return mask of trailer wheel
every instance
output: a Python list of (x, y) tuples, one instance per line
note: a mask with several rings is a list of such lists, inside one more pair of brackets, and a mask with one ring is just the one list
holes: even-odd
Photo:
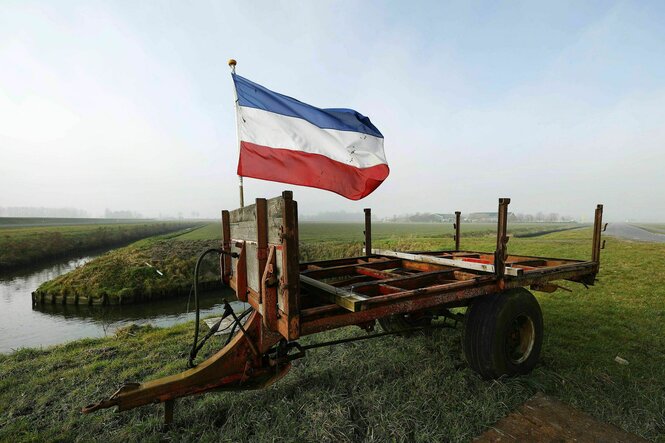
[[(426, 327), (430, 325), (432, 321), (432, 317), (426, 313), (410, 313), (408, 314), (398, 314), (378, 319), (378, 321), (382, 328), (386, 332), (397, 332), (415, 328)], [(409, 335), (409, 332), (407, 332), (399, 335)]]
[(517, 288), (500, 293), (479, 298), (469, 309), (466, 316), (463, 346), (466, 359), (470, 367), (485, 378), (497, 378), (505, 375), (510, 376), (527, 374), (534, 368), (539, 358), (543, 336), (543, 326), (542, 313), (537, 300), (529, 291), (523, 288)]

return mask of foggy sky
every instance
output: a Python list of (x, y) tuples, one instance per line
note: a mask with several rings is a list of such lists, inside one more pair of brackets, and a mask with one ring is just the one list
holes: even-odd
[(228, 58), (238, 59), (237, 72), (261, 85), (319, 107), (351, 107), (368, 116), (385, 136), (385, 151), (392, 171), (385, 183), (366, 199), (355, 203), (329, 192), (245, 178), (245, 201), (278, 195), (283, 189), (293, 189), (301, 214), (336, 210), (359, 211), (370, 205), (379, 216), (410, 212), (495, 211), (498, 197), (512, 197), (511, 212), (556, 212), (590, 220), (596, 203), (605, 203), (607, 219), (665, 220), (665, 5), (661, 2), (513, 2), (509, 4), (454, 2), (231, 2), (47, 2), (5, 1), (0, 4), (0, 206), (77, 207), (99, 216), (105, 209), (138, 211), (147, 216), (195, 212), (212, 217), (238, 206), (236, 167), (237, 151)]

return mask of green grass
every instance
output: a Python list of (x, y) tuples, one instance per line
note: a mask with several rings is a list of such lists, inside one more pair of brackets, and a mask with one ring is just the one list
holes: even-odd
[[(436, 239), (443, 236), (451, 238), (454, 233), (452, 224), (416, 223), (381, 223), (373, 222), (372, 227), (372, 236), (374, 241), (392, 239), (410, 239), (417, 238), (421, 240)], [(346, 242), (352, 240), (363, 241), (364, 224), (355, 223), (300, 222), (299, 227), (299, 233), (300, 241), (306, 243), (322, 241), (329, 242), (333, 241)], [(581, 226), (574, 223), (510, 223), (508, 232), (518, 236), (569, 229)], [(178, 237), (180, 239), (192, 240), (197, 239), (221, 239), (221, 223), (215, 221)], [(473, 237), (496, 232), (496, 224), (484, 223), (464, 223), (461, 228), (463, 237)]]
[(179, 240), (202, 240), (221, 239), (221, 222), (216, 223), (209, 223), (196, 228), (188, 232), (175, 237)]
[[(301, 223), (299, 227), (301, 261), (308, 261), (362, 255), (364, 225), (349, 223)], [(372, 246), (405, 251), (421, 249), (454, 249), (454, 231), (451, 224), (411, 223), (372, 223)], [(515, 223), (509, 225), (509, 234), (516, 236), (537, 236), (541, 233), (556, 230), (568, 230), (579, 226), (573, 224)], [(462, 225), (461, 236), (461, 248), (468, 248), (468, 241), (474, 241), (479, 238), (491, 239), (496, 237), (496, 224), (470, 223)], [(492, 245), (488, 250), (495, 250)]]
[[(136, 242), (128, 246), (110, 251), (73, 270), (40, 285), (33, 295), (35, 299), (45, 303), (88, 304), (128, 304), (153, 300), (176, 296), (187, 296), (190, 292), (194, 267), (199, 254), (206, 249), (219, 246), (217, 240), (180, 240), (182, 231), (174, 233), (151, 237)], [(205, 260), (200, 272), (200, 281), (202, 290), (218, 287), (219, 266), (217, 258), (211, 255)]]
[[(299, 226), (300, 250), (300, 260), (305, 261), (362, 255), (363, 224), (354, 223), (302, 222)], [(372, 223), (372, 236), (375, 247), (381, 242), (384, 247), (405, 250), (413, 249), (410, 244), (436, 244), (438, 248), (442, 247), (449, 248), (454, 247), (453, 237), (454, 233), (452, 224), (412, 223)], [(571, 223), (511, 223), (508, 232), (516, 237), (529, 236), (537, 236), (549, 232), (575, 229), (581, 226)], [(462, 244), (470, 238), (493, 236), (496, 231), (496, 224), (474, 223), (462, 224)], [(182, 240), (221, 239), (221, 223), (211, 223), (176, 238)]]
[[(235, 393), (213, 393), (177, 401), (174, 429), (162, 434), (162, 407), (149, 406), (118, 414), (108, 410), (84, 416), (77, 411), (82, 406), (110, 395), (123, 380), (141, 381), (183, 371), (191, 337), (191, 323), (165, 329), (134, 329), (109, 338), (82, 340), (44, 350), (28, 349), (0, 356), (0, 441), (56, 440), (153, 441), (469, 441), (539, 390), (610, 423), (653, 440), (665, 442), (665, 245), (628, 242), (608, 237), (598, 284), (588, 290), (572, 283), (564, 283), (573, 293), (536, 294), (544, 312), (545, 336), (541, 361), (531, 375), (489, 382), (481, 379), (464, 364), (460, 342), (461, 330), (434, 330), (431, 335), (410, 338), (392, 337), (316, 350), (295, 364), (288, 376), (267, 390)], [(581, 229), (531, 238), (512, 238), (509, 244), (510, 252), (570, 258), (589, 258), (591, 229)], [(377, 246), (395, 245), (420, 249), (450, 247), (450, 238), (393, 239), (377, 240)], [(357, 328), (346, 328), (302, 339), (303, 343), (363, 334)], [(493, 235), (463, 239), (464, 248), (493, 251)], [(617, 354), (630, 362), (626, 367), (613, 361)], [(216, 340), (203, 350), (209, 354), (220, 344)]]
[(35, 264), (51, 259), (68, 256), (99, 248), (128, 243), (142, 238), (179, 230), (195, 225), (191, 223), (169, 222), (151, 222), (120, 224), (90, 224), (41, 227), (5, 227), (0, 230), (0, 270)]

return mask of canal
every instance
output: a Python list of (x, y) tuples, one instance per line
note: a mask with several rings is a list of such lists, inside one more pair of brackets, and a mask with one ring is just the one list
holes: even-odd
[[(42, 283), (83, 265), (105, 251), (99, 251), (98, 253), (59, 261), (38, 267), (4, 274), (0, 274), (0, 353), (7, 353), (23, 347), (45, 347), (87, 337), (101, 337), (114, 334), (117, 329), (132, 324), (144, 325), (149, 324), (162, 327), (194, 319), (193, 301), (186, 298), (177, 298), (132, 305), (102, 307), (98, 306), (56, 305), (50, 304), (32, 307), (31, 293)], [(233, 291), (227, 290), (204, 293), (200, 300), (202, 317), (222, 312), (222, 298), (235, 299)]]

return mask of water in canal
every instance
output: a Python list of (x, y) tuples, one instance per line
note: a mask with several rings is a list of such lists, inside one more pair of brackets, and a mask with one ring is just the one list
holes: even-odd
[[(113, 334), (118, 328), (132, 324), (151, 324), (157, 326), (167, 326), (193, 319), (193, 297), (189, 304), (189, 314), (187, 298), (178, 298), (133, 305), (102, 307), (98, 306), (55, 305), (47, 304), (32, 308), (31, 293), (42, 283), (82, 265), (97, 255), (89, 255), (83, 257), (65, 260), (40, 267), (4, 275), (0, 274), (0, 353), (6, 353), (22, 347), (44, 347), (86, 337), (101, 337)], [(229, 290), (204, 293), (201, 300), (202, 316), (223, 312), (221, 301), (223, 297), (234, 299), (234, 293)]]

